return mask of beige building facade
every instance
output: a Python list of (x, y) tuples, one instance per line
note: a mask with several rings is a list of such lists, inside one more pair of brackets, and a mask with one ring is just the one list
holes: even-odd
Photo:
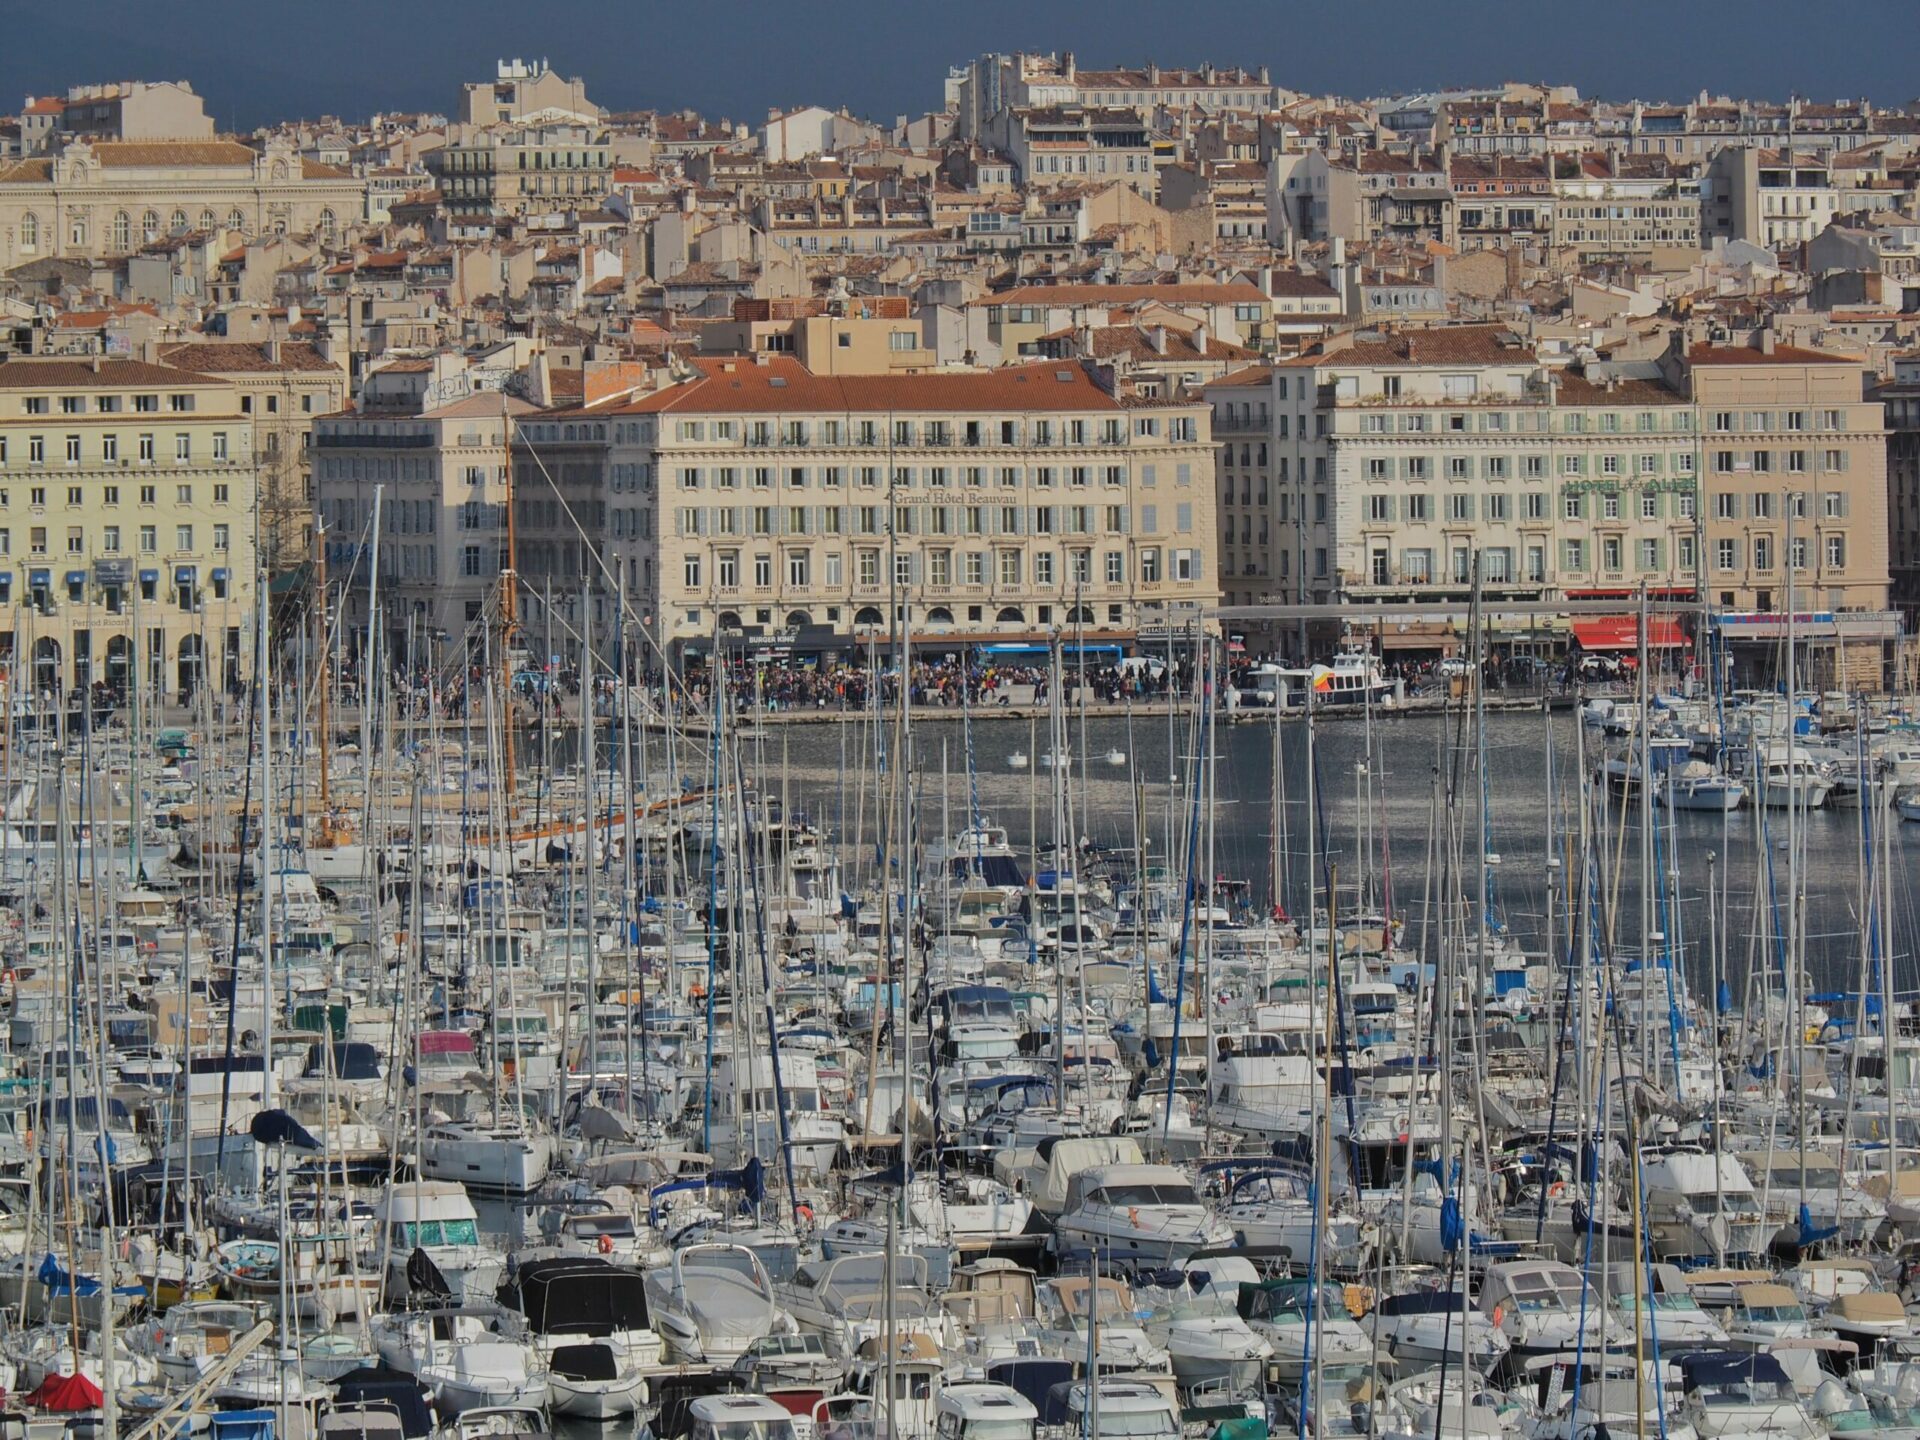
[(131, 359), (0, 362), (0, 647), (40, 691), (105, 680), (120, 690), (144, 682), (150, 695), (174, 697), (207, 682), (229, 683), (248, 674), (257, 563), (254, 527), (256, 478), (252, 424), (233, 385), (217, 378)]
[[(1863, 367), (1858, 361), (1822, 352), (1770, 345), (1695, 345), (1685, 352), (1684, 365), (1700, 427), (1707, 489), (1705, 586), (1717, 606), (1735, 611), (1766, 611), (1787, 609), (1790, 583), (1794, 610), (1885, 611), (1889, 600), (1889, 533), (1886, 438), (1883, 403), (1863, 398)], [(1676, 351), (1664, 363), (1673, 370), (1682, 363)]]
[(364, 207), (365, 182), (345, 171), (304, 159), (286, 147), (272, 144), (263, 153), (236, 141), (74, 141), (52, 155), (22, 160), (0, 172), (0, 269), (45, 257), (97, 257), (129, 254), (154, 241), (191, 231), (223, 232), (232, 237), (279, 235), (331, 237), (358, 220)]
[(199, 341), (163, 346), (159, 355), (164, 364), (229, 381), (236, 389), (241, 412), (251, 420), (259, 487), (262, 556), (268, 575), (277, 576), (295, 568), (310, 558), (313, 538), (312, 430), (315, 418), (344, 410), (348, 400), (347, 371), (314, 344), (269, 339), (260, 341)]
[(607, 558), (664, 646), (682, 653), (709, 647), (716, 631), (825, 633), (847, 649), (890, 629), (890, 606), (904, 606), (905, 623), (917, 635), (1003, 641), (1069, 627), (1121, 637), (1196, 623), (1219, 594), (1213, 570), (1213, 457), (1205, 408), (1187, 404), (1135, 404), (1114, 394), (1092, 368), (1065, 362), (956, 374), (817, 377), (786, 356), (699, 360), (697, 378), (618, 406), (529, 418), (518, 429), (535, 450), (587, 425), (607, 427)]

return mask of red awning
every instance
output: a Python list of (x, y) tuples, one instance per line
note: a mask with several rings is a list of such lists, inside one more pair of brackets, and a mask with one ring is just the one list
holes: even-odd
[[(1583, 651), (1636, 651), (1639, 646), (1639, 619), (1634, 616), (1575, 619), (1570, 623), (1574, 641)], [(1677, 622), (1669, 618), (1650, 617), (1647, 623), (1647, 644), (1649, 649), (1686, 648), (1689, 641)]]

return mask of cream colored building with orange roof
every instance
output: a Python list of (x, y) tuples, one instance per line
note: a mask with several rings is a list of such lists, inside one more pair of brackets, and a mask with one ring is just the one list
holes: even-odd
[(1105, 388), (1096, 369), (1066, 361), (960, 374), (816, 376), (785, 356), (700, 359), (694, 378), (627, 403), (525, 418), (517, 438), (549, 469), (604, 439), (606, 528), (593, 537), (662, 645), (682, 654), (710, 647), (716, 630), (827, 635), (845, 649), (889, 630), (889, 605), (901, 606), (913, 634), (1006, 642), (1065, 628), (1115, 641), (1197, 625), (1215, 600), (1213, 455), (1206, 408), (1189, 403), (1136, 403)]

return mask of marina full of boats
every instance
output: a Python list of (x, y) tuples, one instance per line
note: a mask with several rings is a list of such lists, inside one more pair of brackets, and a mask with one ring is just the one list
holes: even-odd
[[(910, 693), (837, 717), (845, 805), (831, 827), (796, 803), (786, 735), (641, 675), (637, 652), (585, 663), (578, 731), (527, 720), (525, 699), (488, 664), (429, 676), (417, 715), (375, 684), (342, 729), (328, 665), (300, 654), (221, 717), (15, 713), (0, 759), (0, 986), (8, 1037), (0, 1083), (0, 1427), (6, 1436), (530, 1437), (605, 1425), (669, 1440), (1323, 1435), (1543, 1439), (1919, 1432), (1920, 1028), (1912, 954), (1920, 734), (1912, 711), (1851, 696), (1635, 694), (1539, 720), (1538, 905), (1509, 906), (1493, 841), (1486, 714), (1471, 683), (1436, 718), (1402, 721), (1367, 682), (1338, 697), (1364, 762), (1323, 774), (1313, 671), (1295, 699), (1269, 705), (1271, 793), (1225, 764), (1225, 656), (1198, 643), (1187, 693), (1159, 715), (1174, 773), (1151, 775), (1074, 714), (1058, 644), (1047, 715), (1011, 723), (961, 711), (958, 746), (918, 744)], [(1808, 924), (1809, 845), (1851, 847), (1820, 858), (1855, 927), (1838, 941)], [(1228, 874), (1221, 807), (1265, 814), (1254, 874)], [(983, 769), (1027, 787), (1019, 837), (978, 802)], [(1700, 809), (1755, 835), (1751, 867), (1700, 846)], [(1118, 779), (1130, 803), (1093, 814), (1088, 787)], [(1390, 807), (1384, 787), (1425, 771), (1425, 793)]]

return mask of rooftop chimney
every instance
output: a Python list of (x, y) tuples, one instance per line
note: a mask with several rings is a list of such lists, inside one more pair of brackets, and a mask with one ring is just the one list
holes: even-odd
[(1156, 354), (1164, 356), (1166, 352), (1166, 330), (1164, 325), (1157, 324), (1147, 328), (1146, 334), (1150, 346)]
[(1203, 357), (1207, 355), (1209, 338), (1207, 326), (1203, 324), (1196, 327), (1193, 333), (1192, 342), (1197, 353)]

